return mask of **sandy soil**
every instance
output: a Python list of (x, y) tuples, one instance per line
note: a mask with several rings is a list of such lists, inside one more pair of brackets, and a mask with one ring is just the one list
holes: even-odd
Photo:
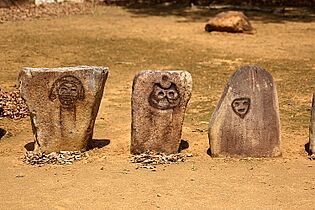
[[(205, 21), (216, 11), (194, 8), (182, 10), (139, 9), (108, 7), (97, 7), (92, 15), (75, 16), (4, 23), (0, 25), (0, 85), (2, 89), (11, 90), (17, 83), (17, 75), (22, 67), (51, 67), (85, 65), (109, 66), (110, 75), (106, 85), (101, 107), (96, 121), (94, 138), (101, 142), (109, 142), (109, 144), (89, 151), (89, 158), (67, 166), (47, 165), (42, 167), (25, 165), (22, 161), (26, 148), (33, 140), (29, 119), (14, 120), (4, 119), (0, 120), (0, 127), (9, 131), (13, 135), (0, 140), (0, 190), (1, 209), (202, 209), (314, 209), (315, 177), (315, 162), (308, 160), (304, 147), (308, 140), (308, 128), (311, 99), (315, 86), (315, 27), (314, 14), (273, 15), (252, 12), (248, 13), (257, 32), (253, 35), (204, 32)], [(229, 77), (240, 65), (255, 63), (269, 70), (274, 77), (278, 90), (282, 128), (282, 157), (269, 159), (212, 159), (208, 154), (207, 123)], [(189, 142), (189, 148), (183, 151), (195, 155), (183, 163), (166, 166), (158, 166), (157, 171), (138, 169), (129, 160), (130, 130), (130, 103), (132, 79), (137, 72), (146, 69), (183, 69), (191, 72), (194, 82), (193, 95), (188, 108), (183, 129), (183, 139)]]

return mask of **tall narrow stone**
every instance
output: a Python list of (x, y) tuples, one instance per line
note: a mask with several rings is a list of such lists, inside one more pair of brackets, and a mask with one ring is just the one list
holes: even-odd
[(210, 120), (208, 132), (211, 152), (212, 156), (231, 156), (254, 157), (269, 157), (281, 155), (280, 146), (280, 124), (278, 102), (276, 88), (271, 75), (266, 70), (254, 65), (250, 65), (242, 67), (232, 75), (216, 108)]
[(102, 97), (105, 83), (107, 78), (108, 72), (108, 68), (98, 67), (80, 66), (78, 67), (52, 68), (26, 68), (22, 70), (19, 76), (21, 96), (25, 100), (30, 112), (32, 126), (35, 137), (35, 151), (48, 153), (52, 152), (67, 151), (82, 151), (86, 149), (88, 141), (92, 139), (94, 123)]
[(315, 92), (313, 95), (312, 104), (311, 113), (311, 117), (309, 131), (309, 151), (312, 156), (315, 156)]
[(192, 88), (192, 79), (190, 73), (183, 71), (144, 71), (136, 75), (133, 82), (132, 103), (132, 123), (131, 146), (131, 153), (135, 154), (139, 153), (150, 152), (170, 154), (177, 153), (180, 145), (183, 120), (187, 104), (191, 96)]

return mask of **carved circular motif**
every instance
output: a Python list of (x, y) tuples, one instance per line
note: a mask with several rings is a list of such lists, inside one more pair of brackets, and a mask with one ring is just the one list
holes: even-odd
[(51, 89), (51, 91), (49, 97), (53, 102), (57, 97), (63, 107), (74, 107), (76, 102), (79, 100), (83, 100), (85, 96), (84, 91), (84, 89), (81, 81), (75, 77), (70, 75), (66, 76), (61, 77), (55, 81)]
[(149, 102), (152, 107), (163, 110), (171, 109), (179, 105), (180, 101), (180, 97), (179, 92), (175, 84), (169, 81), (169, 78), (165, 75), (164, 75), (161, 82), (159, 83), (154, 84), (153, 89), (149, 97)]

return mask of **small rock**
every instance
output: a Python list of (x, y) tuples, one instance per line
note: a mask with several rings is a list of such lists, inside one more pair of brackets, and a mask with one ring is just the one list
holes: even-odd
[(219, 31), (223, 32), (242, 33), (253, 33), (254, 29), (249, 21), (249, 20), (244, 14), (244, 13), (236, 11), (230, 11), (226, 12), (222, 12), (218, 14), (213, 18), (211, 18), (208, 22), (205, 27), (206, 32)]

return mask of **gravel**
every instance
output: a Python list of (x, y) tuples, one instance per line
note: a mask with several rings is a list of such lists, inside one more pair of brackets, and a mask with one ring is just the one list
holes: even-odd
[(0, 8), (0, 23), (2, 23), (10, 21), (14, 21), (29, 20), (43, 18), (60, 17), (64, 16), (75, 15), (92, 14), (94, 11), (95, 5), (89, 2), (81, 3), (75, 3), (66, 2), (62, 3), (56, 3), (48, 4), (37, 6), (33, 4), (29, 4), (13, 6), (8, 8)]
[(181, 153), (166, 155), (162, 153), (163, 154), (155, 154), (151, 152), (146, 152), (148, 153), (145, 153), (137, 155), (132, 155), (130, 161), (137, 164), (137, 168), (144, 168), (148, 169), (155, 170), (157, 164), (158, 165), (172, 164), (177, 163), (184, 162), (187, 157), (192, 157), (192, 154), (183, 154)]
[(30, 115), (27, 107), (23, 99), (21, 98), (20, 93), (17, 89), (11, 92), (2, 92), (0, 88), (0, 119), (4, 118), (19, 119)]
[(84, 156), (85, 158), (85, 154), (79, 151), (62, 151), (58, 153), (54, 152), (48, 154), (42, 153), (35, 153), (31, 151), (26, 152), (26, 153), (23, 161), (28, 164), (33, 165), (55, 164), (61, 165), (72, 164), (76, 161), (81, 160)]

